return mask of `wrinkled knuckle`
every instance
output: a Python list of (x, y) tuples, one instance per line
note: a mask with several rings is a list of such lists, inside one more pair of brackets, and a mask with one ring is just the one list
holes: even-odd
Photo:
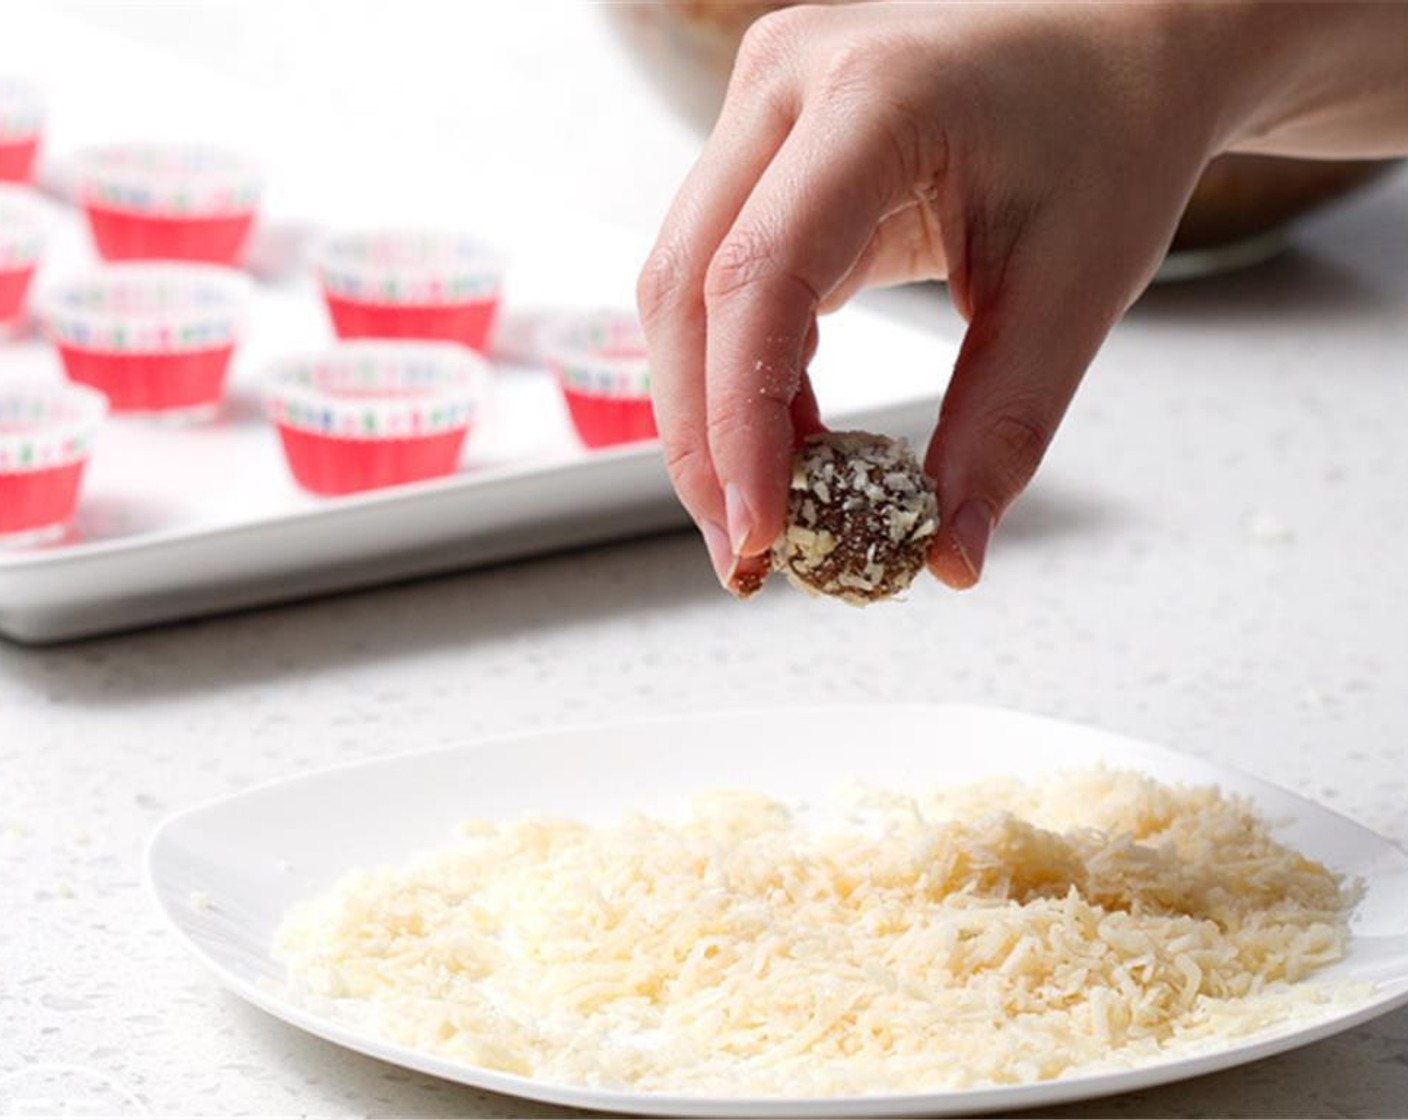
[(868, 39), (840, 43), (831, 52), (816, 78), (815, 93), (822, 102), (834, 106), (862, 103), (869, 103), (884, 86), (885, 61), (884, 52)]
[(662, 245), (653, 250), (642, 268), (637, 281), (636, 294), (638, 309), (643, 323), (649, 327), (659, 322), (680, 305), (682, 294), (688, 289), (689, 273), (684, 254), (674, 246)]
[(748, 26), (736, 54), (731, 84), (732, 92), (754, 90), (771, 82), (779, 72), (787, 66), (790, 56), (804, 36), (815, 17), (809, 10), (793, 8), (775, 11), (762, 16)]
[(1017, 496), (1032, 479), (1040, 465), (1053, 434), (1051, 423), (1031, 410), (1018, 408), (1005, 410), (989, 421), (984, 430), (985, 439), (992, 452), (991, 469), (995, 486), (999, 492), (995, 496), (1003, 505)]
[(757, 386), (749, 393), (734, 392), (711, 401), (708, 418), (707, 431), (710, 448), (726, 446), (729, 442), (758, 437), (775, 410), (787, 410), (796, 392), (796, 378), (779, 378), (774, 384)]
[(775, 257), (774, 239), (763, 230), (755, 226), (745, 226), (733, 230), (720, 245), (710, 263), (704, 282), (704, 297), (706, 306), (726, 299), (756, 283), (773, 269)]
[(737, 398), (729, 398), (711, 405), (707, 427), (709, 445), (714, 448), (725, 447), (732, 441), (745, 437), (752, 426), (754, 418), (751, 403)]
[(666, 442), (664, 449), (664, 459), (667, 471), (677, 491), (688, 507), (701, 501), (708, 487), (713, 484), (714, 476), (712, 464), (705, 449), (693, 442), (676, 442)]
[(934, 114), (904, 97), (893, 97), (886, 102), (878, 120), (880, 136), (894, 172), (907, 189), (915, 193), (925, 201), (932, 201), (936, 193), (936, 183), (947, 167), (947, 142)]
[(664, 459), (667, 470), (671, 477), (677, 481), (692, 477), (698, 473), (698, 469), (704, 457), (700, 449), (691, 443), (667, 442), (664, 447)]

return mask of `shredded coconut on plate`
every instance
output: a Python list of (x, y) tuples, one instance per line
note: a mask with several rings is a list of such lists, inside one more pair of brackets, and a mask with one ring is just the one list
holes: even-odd
[(1306, 979), (1345, 953), (1354, 888), (1278, 841), (1247, 801), (1208, 788), (1171, 787), (1133, 773), (1097, 769), (1025, 783), (989, 782), (917, 796), (872, 790), (853, 793), (825, 811), (744, 792), (698, 798), (682, 818), (633, 815), (604, 825), (549, 818), (465, 826), (453, 845), (402, 866), (353, 871), (324, 895), (293, 908), (277, 933), (276, 951), (299, 990), (346, 1009), (390, 1040), (494, 1069), (580, 1086), (692, 1094), (822, 1096), (947, 1090), (1034, 1081), (1143, 1063), (1269, 1030), (1364, 993)]

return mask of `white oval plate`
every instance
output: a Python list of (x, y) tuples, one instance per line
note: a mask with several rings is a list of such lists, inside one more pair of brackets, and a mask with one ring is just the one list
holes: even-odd
[[(524, 1098), (609, 1112), (688, 1116), (929, 1115), (1004, 1111), (1135, 1090), (1231, 1067), (1327, 1037), (1408, 1002), (1408, 855), (1381, 837), (1322, 807), (1235, 771), (1112, 734), (1036, 717), (962, 706), (879, 706), (765, 710), (553, 731), (365, 762), (266, 786), (177, 814), (159, 826), (147, 851), (147, 878), (158, 905), (200, 959), (229, 987), (270, 1014), (353, 1050), (447, 1079)], [(1027, 775), (1104, 763), (1140, 770), (1162, 781), (1210, 784), (1250, 796), (1268, 819), (1286, 822), (1277, 836), (1342, 874), (1362, 878), (1368, 891), (1355, 917), (1348, 957), (1322, 976), (1372, 982), (1378, 989), (1370, 1002), (1210, 1051), (1130, 1069), (1024, 1085), (930, 1093), (843, 1098), (711, 1098), (606, 1091), (545, 1082), (467, 1065), (387, 1042), (294, 1001), (282, 992), (283, 968), (270, 957), (271, 938), (288, 905), (324, 889), (353, 865), (399, 860), (448, 841), (455, 825), (468, 818), (507, 819), (548, 812), (603, 820), (629, 809), (671, 809), (696, 792), (719, 787), (753, 788), (787, 798), (820, 798), (851, 778), (899, 788), (949, 785), (991, 775)]]

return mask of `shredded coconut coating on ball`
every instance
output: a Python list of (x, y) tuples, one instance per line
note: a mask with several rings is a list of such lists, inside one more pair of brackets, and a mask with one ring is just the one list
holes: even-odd
[(773, 546), (772, 565), (803, 591), (839, 598), (854, 605), (864, 605), (904, 592), (924, 565), (927, 548), (939, 525), (934, 483), (926, 476), (906, 442), (863, 432), (840, 432), (811, 436), (794, 458), (787, 526)]

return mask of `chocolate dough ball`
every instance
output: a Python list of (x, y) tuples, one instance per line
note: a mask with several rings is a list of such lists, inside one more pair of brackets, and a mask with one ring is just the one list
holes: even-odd
[(926, 476), (906, 442), (862, 432), (839, 432), (811, 436), (794, 458), (787, 526), (772, 548), (772, 568), (784, 572), (790, 581), (810, 593), (836, 597), (856, 606), (892, 597), (907, 588), (924, 565), (927, 546), (939, 527), (934, 482)]

